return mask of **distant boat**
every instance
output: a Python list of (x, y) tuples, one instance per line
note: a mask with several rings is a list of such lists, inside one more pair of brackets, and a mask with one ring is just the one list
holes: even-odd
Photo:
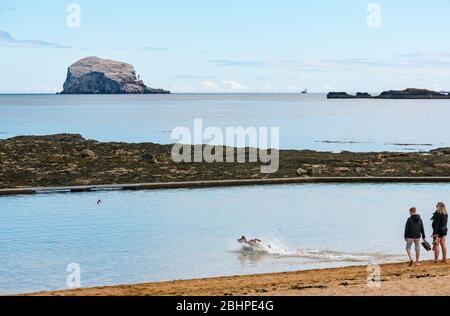
[(303, 94), (307, 94), (308, 93), (308, 89), (306, 89), (301, 92)]

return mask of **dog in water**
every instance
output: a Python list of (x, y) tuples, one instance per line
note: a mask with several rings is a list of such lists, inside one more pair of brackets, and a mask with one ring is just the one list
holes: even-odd
[(264, 251), (265, 247), (269, 248), (270, 250), (271, 246), (269, 245), (263, 245), (261, 240), (259, 239), (253, 239), (249, 240), (244, 236), (241, 237), (241, 238), (237, 240), (238, 242), (239, 243), (244, 245), (243, 248), (244, 251)]

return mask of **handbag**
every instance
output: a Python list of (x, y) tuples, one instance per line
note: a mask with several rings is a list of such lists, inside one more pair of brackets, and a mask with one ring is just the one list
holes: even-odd
[(431, 251), (432, 250), (431, 246), (427, 241), (423, 241), (422, 244), (422, 245), (427, 251)]

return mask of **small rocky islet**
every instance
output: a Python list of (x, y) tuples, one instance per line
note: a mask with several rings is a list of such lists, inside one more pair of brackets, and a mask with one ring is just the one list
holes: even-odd
[(101, 142), (86, 139), (76, 134), (60, 134), (44, 136), (20, 136), (0, 141), (0, 189), (30, 187), (73, 186), (84, 185), (119, 184), (220, 180), (260, 179), (306, 177), (405, 177), (450, 176), (450, 148), (437, 149), (424, 153), (395, 153), (391, 152), (373, 153), (357, 153), (347, 152), (337, 153), (302, 150), (280, 150), (280, 169), (275, 174), (262, 174), (260, 171), (261, 163), (175, 163), (171, 157), (172, 145), (163, 145), (151, 143), (137, 143)]
[(352, 95), (346, 92), (332, 92), (328, 93), (327, 98), (330, 99), (450, 99), (450, 93), (446, 92), (438, 92), (425, 89), (408, 88), (404, 90), (391, 90), (382, 92), (379, 96), (372, 96), (371, 94), (364, 92), (359, 92), (355, 94), (357, 95)]

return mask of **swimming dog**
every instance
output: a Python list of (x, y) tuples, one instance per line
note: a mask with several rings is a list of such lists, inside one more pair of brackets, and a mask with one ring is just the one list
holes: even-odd
[(259, 239), (253, 239), (249, 240), (244, 236), (241, 237), (241, 238), (237, 240), (239, 244), (244, 244), (243, 249), (245, 251), (265, 251), (265, 247), (269, 248), (270, 250), (271, 246), (270, 245), (264, 246), (266, 245), (263, 245), (261, 240)]

